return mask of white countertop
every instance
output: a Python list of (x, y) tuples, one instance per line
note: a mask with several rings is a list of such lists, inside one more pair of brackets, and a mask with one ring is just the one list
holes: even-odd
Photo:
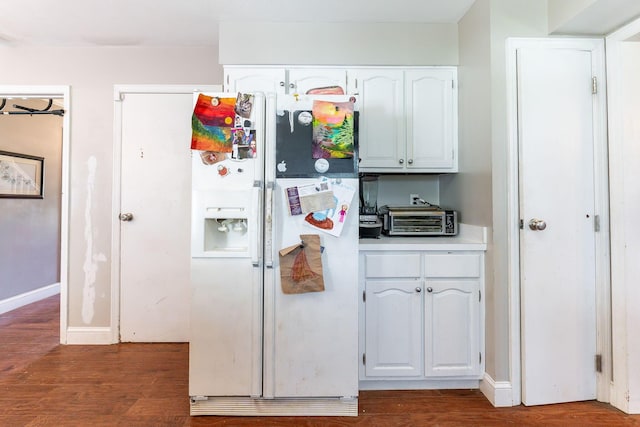
[(363, 238), (359, 239), (359, 249), (368, 251), (385, 250), (430, 250), (453, 251), (476, 250), (486, 250), (487, 246), (487, 231), (486, 227), (482, 227), (463, 224), (459, 224), (459, 231), (457, 236), (416, 237), (398, 236), (391, 237), (382, 235), (379, 239), (367, 238)]

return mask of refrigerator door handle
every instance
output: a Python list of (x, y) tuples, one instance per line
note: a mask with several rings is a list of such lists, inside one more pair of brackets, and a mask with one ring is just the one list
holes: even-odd
[[(251, 241), (250, 244), (250, 255), (251, 261), (254, 267), (259, 267), (261, 258), (260, 249), (260, 237), (262, 234), (262, 221), (258, 219), (254, 228), (253, 226), (254, 232), (250, 236)], [(259, 214), (262, 210), (261, 201), (262, 203), (261, 193), (262, 195), (261, 183), (255, 183), (252, 192), (252, 196), (253, 200), (251, 206), (252, 211), (250, 218), (259, 218)]]
[(266, 186), (265, 211), (265, 230), (264, 234), (265, 242), (265, 264), (266, 268), (273, 268), (273, 197), (273, 182), (268, 182)]

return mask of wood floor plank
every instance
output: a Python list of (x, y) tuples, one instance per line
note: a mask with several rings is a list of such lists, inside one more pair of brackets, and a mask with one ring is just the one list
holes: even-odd
[(59, 297), (55, 296), (0, 316), (0, 427), (45, 426), (68, 427), (136, 426), (179, 427), (203, 426), (328, 427), (361, 426), (371, 427), (462, 426), (587, 426), (640, 426), (640, 415), (629, 416), (606, 404), (593, 401), (531, 407), (494, 408), (478, 390), (360, 391), (358, 417), (224, 417), (212, 416), (190, 417), (188, 399), (188, 345), (183, 343), (135, 344), (130, 343), (101, 346), (59, 346)]

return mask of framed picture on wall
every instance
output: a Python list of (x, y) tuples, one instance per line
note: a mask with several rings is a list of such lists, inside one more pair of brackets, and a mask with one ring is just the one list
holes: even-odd
[(40, 157), (3, 151), (0, 151), (0, 198), (34, 198), (43, 199), (44, 158)]

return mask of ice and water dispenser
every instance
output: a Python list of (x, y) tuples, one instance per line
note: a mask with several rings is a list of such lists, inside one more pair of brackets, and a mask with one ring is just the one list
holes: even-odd
[(248, 246), (247, 229), (247, 218), (237, 216), (243, 214), (244, 208), (233, 208), (229, 209), (221, 208), (208, 208), (204, 221), (205, 225), (204, 230), (204, 241), (203, 243), (205, 252), (218, 251), (246, 251)]
[(199, 192), (195, 191), (193, 196), (194, 202), (192, 236), (192, 257), (253, 257), (252, 248), (257, 245), (252, 236), (256, 235), (257, 220), (251, 205), (252, 196), (242, 191), (229, 192), (223, 191), (211, 191)]

